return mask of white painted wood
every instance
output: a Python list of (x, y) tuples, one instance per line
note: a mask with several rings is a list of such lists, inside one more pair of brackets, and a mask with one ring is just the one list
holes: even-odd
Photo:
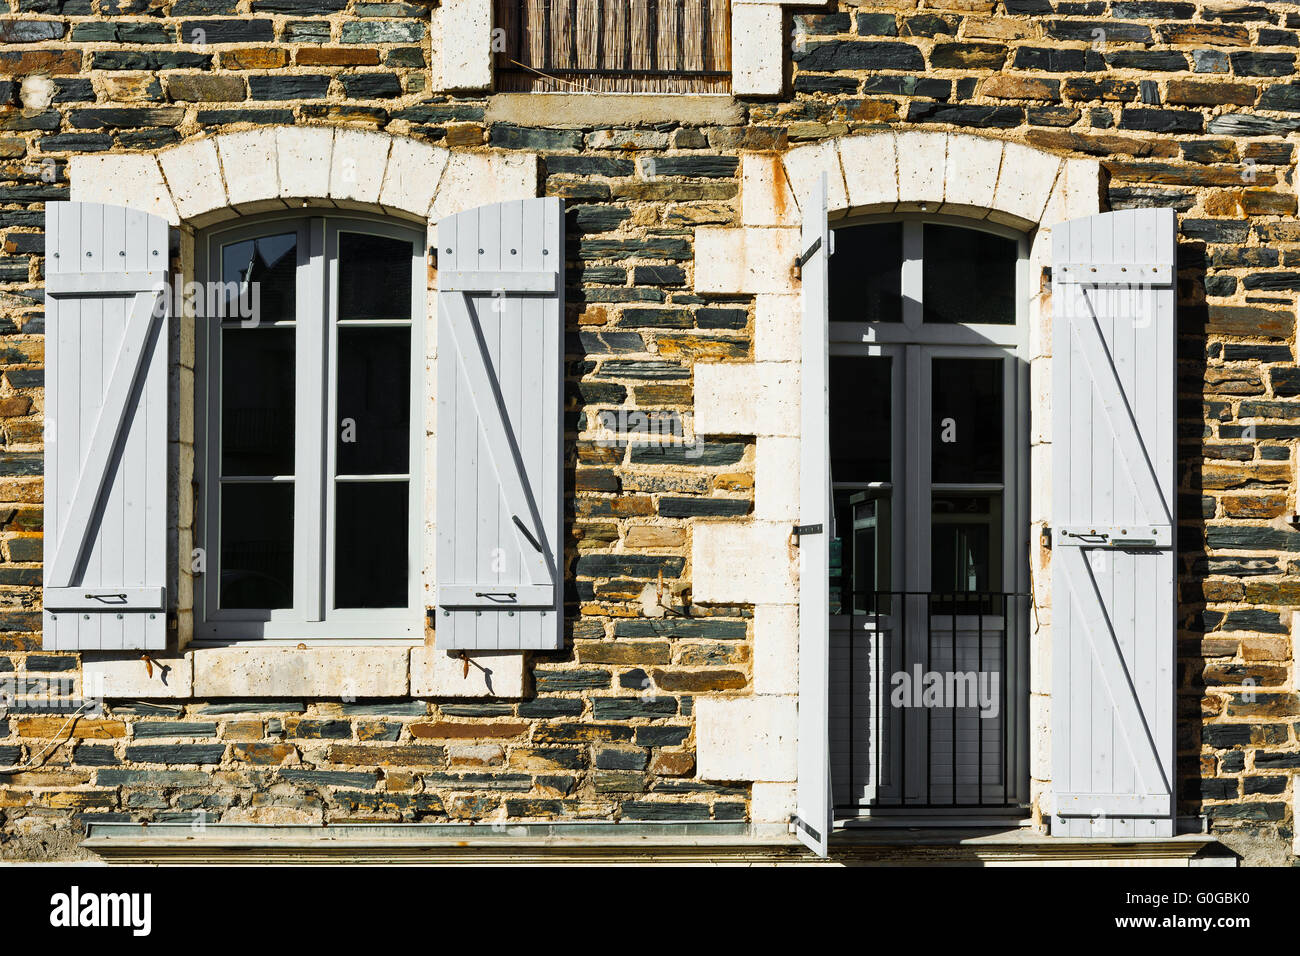
[[(1169, 836), (1174, 832), (1175, 574), (1172, 527), (1175, 510), (1175, 218), (1171, 209), (1126, 210), (1069, 221), (1053, 227), (1053, 425), (1053, 592), (1052, 750), (1055, 834), (1069, 836)], [(1125, 547), (1123, 540), (1141, 532), (1142, 544)], [(1076, 537), (1096, 530), (1094, 539)]]
[(166, 593), (164, 587), (125, 587), (115, 590), (101, 588), (93, 590), (82, 588), (56, 588), (46, 587), (44, 593), (44, 607), (48, 610), (58, 611), (95, 610), (165, 610)]
[(439, 312), (435, 621), (437, 647), (449, 649), (555, 648), (562, 646), (561, 433), (561, 368), (563, 345), (563, 207), (559, 199), (532, 199), (487, 205), (444, 218), (438, 225)]
[(439, 290), (478, 293), (506, 292), (521, 293), (552, 294), (556, 292), (559, 276), (553, 272), (523, 272), (515, 273), (504, 271), (469, 270), (439, 273)]
[(830, 241), (827, 213), (827, 180), (823, 173), (814, 184), (811, 196), (805, 207), (801, 240), (801, 256), (816, 248), (804, 262), (801, 272), (803, 304), (801, 386), (800, 525), (821, 527), (819, 531), (799, 536), (800, 570), (799, 615), (799, 720), (796, 836), (819, 856), (826, 857), (833, 820), (833, 806), (831, 790), (829, 701), (830, 687), (829, 551), (832, 526), (828, 392), (829, 356), (829, 263)]
[[(155, 292), (165, 281), (166, 275), (163, 270), (152, 271), (107, 273), (53, 274), (46, 277), (46, 292), (53, 295), (71, 295), (84, 294), (120, 295), (140, 292)], [(129, 215), (133, 220), (140, 214), (133, 210), (123, 210), (124, 216)]]
[(166, 646), (167, 356), (165, 276), (168, 258), (168, 225), (162, 218), (123, 208), (86, 203), (50, 203), (46, 213), (46, 504), (43, 636), (44, 649), (160, 649)]

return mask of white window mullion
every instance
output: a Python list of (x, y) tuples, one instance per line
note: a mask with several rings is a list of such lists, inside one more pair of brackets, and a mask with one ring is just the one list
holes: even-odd
[(326, 278), (323, 219), (311, 218), (300, 230), (299, 241), (307, 251), (306, 262), (299, 269), (296, 282), (297, 308), (295, 455), (296, 487), (295, 506), (294, 602), (306, 622), (324, 621), (325, 590), (321, 572), (324, 543), (324, 520), (323, 486), (325, 444), (320, 411), (325, 397), (325, 372), (327, 356), (327, 323), (322, 320), (326, 291)]
[(923, 322), (923, 226), (921, 222), (908, 220), (903, 223), (903, 259), (901, 285), (903, 324), (908, 329), (920, 329)]

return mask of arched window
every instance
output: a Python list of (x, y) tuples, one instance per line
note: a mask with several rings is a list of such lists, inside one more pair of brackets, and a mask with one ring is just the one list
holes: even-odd
[[(830, 268), (830, 436), (835, 532), (831, 552), (832, 674), (851, 674), (838, 705), (851, 745), (838, 751), (837, 804), (877, 808), (934, 806), (1014, 809), (1024, 798), (1025, 771), (1018, 748), (1023, 721), (1028, 555), (1027, 238), (997, 224), (953, 217), (912, 215), (851, 221), (835, 229)], [(982, 716), (972, 706), (921, 710), (891, 704), (897, 674), (914, 680), (917, 669), (997, 686), (999, 713)]]
[(197, 305), (196, 476), (198, 485), (196, 639), (421, 638), (424, 603), (420, 595), (422, 490), (425, 275), (422, 232), (410, 227), (358, 216), (312, 216), (271, 219), (208, 232), (198, 246), (205, 279)]

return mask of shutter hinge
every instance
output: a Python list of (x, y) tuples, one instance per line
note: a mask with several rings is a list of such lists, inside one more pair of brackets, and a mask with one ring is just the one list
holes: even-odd
[(818, 523), (814, 524), (798, 525), (800, 524), (793, 525), (792, 534), (796, 540), (803, 535), (819, 534), (823, 533), (823, 524)]
[(802, 268), (816, 253), (822, 245), (822, 238), (818, 237), (809, 248), (800, 255), (795, 258), (794, 265), (795, 278), (801, 278)]

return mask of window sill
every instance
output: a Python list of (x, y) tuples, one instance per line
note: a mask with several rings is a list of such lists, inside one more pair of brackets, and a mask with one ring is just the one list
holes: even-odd
[(461, 656), (424, 646), (381, 645), (298, 648), (298, 646), (250, 646), (200, 647), (176, 657), (152, 657), (153, 673), (137, 653), (106, 655), (86, 653), (83, 664), (83, 693), (109, 699), (145, 699), (422, 698), (522, 698), (525, 654), (521, 651), (470, 652), (468, 674)]
[(485, 122), (541, 127), (568, 127), (613, 126), (675, 122), (685, 125), (729, 126), (744, 124), (743, 109), (730, 94), (600, 93), (536, 93), (496, 93), (488, 99)]

